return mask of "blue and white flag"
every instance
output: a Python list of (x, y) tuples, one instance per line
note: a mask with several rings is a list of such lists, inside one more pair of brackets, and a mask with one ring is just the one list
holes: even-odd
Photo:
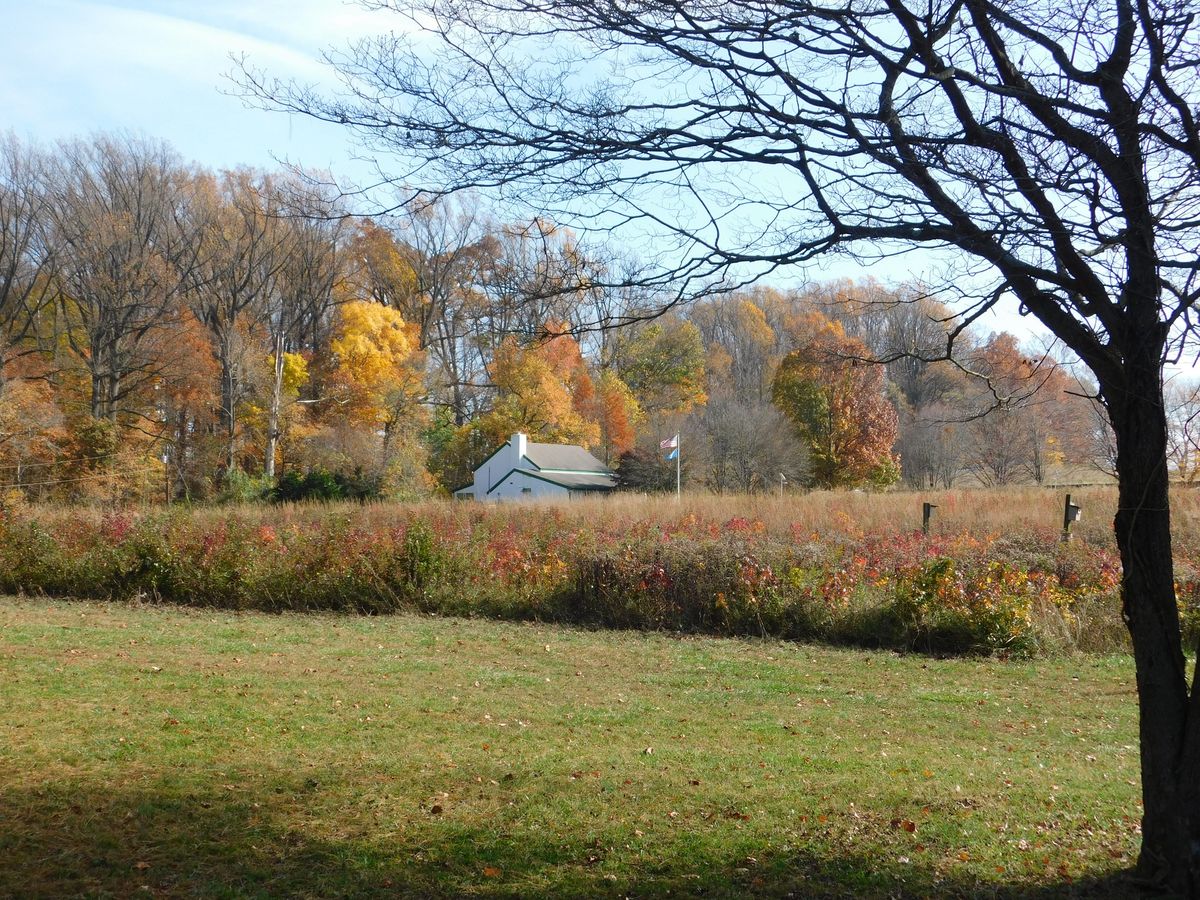
[(671, 460), (676, 459), (679, 455), (679, 449), (680, 448), (676, 447), (666, 456), (666, 460)]

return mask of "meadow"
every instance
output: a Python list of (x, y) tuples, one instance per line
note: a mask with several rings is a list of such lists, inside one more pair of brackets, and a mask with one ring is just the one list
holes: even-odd
[[(1059, 541), (1063, 492), (1045, 489), (933, 492), (925, 494), (815, 493), (785, 497), (616, 497), (565, 505), (452, 503), (175, 508), (115, 511), (44, 508), (12, 509), (0, 519), (0, 592), (73, 598), (118, 599), (273, 612), (423, 613), (725, 636), (758, 636), (920, 652), (1033, 656), (1066, 651), (1110, 652), (1127, 646), (1117, 598), (1120, 566), (1111, 533), (1113, 489), (1095, 487), (1072, 494), (1085, 512), (1071, 543)], [(1191, 639), (1200, 620), (1200, 533), (1196, 493), (1182, 488), (1175, 499), (1177, 577), (1180, 608)], [(921, 502), (937, 504), (930, 534), (920, 532)]]
[(372, 896), (579, 897), (725, 897), (1124, 896), (1138, 840), (1138, 762), (1132, 663), (1126, 655), (1062, 655), (1044, 659), (942, 658), (747, 639), (644, 634), (406, 614), (385, 617), (245, 613), (124, 603), (0, 598), (0, 897), (181, 897)]

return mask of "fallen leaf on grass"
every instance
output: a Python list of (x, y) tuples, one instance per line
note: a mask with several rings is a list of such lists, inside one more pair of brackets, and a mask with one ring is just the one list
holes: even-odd
[(501, 876), (502, 872), (499, 868), (491, 866), (487, 866), (483, 868), (482, 873), (486, 878), (496, 878)]

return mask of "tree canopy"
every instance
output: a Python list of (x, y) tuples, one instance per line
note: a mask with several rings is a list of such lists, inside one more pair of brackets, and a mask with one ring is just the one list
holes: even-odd
[(886, 486), (899, 478), (899, 463), (891, 452), (897, 436), (897, 413), (884, 394), (885, 377), (882, 367), (867, 362), (868, 350), (861, 341), (846, 337), (841, 326), (827, 321), (817, 324), (810, 338), (784, 358), (775, 375), (772, 392), (776, 405), (794, 422), (799, 437), (808, 451), (817, 484), (826, 487)]

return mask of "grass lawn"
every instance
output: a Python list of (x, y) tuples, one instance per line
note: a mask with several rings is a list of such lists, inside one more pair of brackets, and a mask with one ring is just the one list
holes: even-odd
[(0, 896), (688, 896), (859, 896), (1120, 894), (1138, 844), (1138, 762), (1132, 661), (1126, 657), (1080, 657), (1022, 662), (927, 658), (780, 643), (590, 631), (456, 619), (277, 616), (101, 604), (0, 599)]

